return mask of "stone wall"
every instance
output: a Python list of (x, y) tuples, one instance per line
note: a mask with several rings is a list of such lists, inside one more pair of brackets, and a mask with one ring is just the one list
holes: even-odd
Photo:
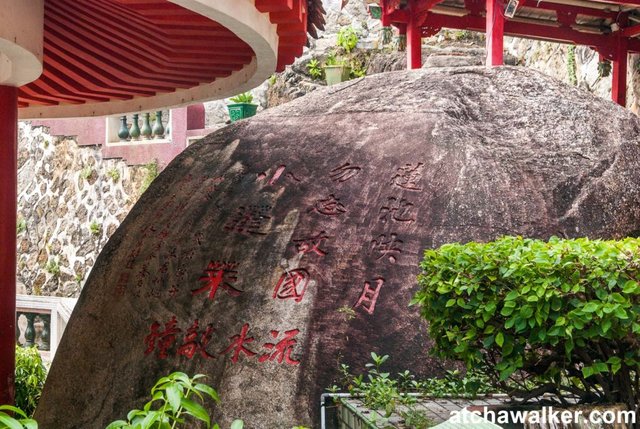
[(19, 123), (18, 242), (18, 292), (39, 295), (50, 295), (76, 298), (101, 249), (138, 199), (142, 185), (148, 178), (149, 167), (129, 167), (120, 160), (103, 160), (99, 146), (79, 146), (73, 138), (51, 136), (45, 127), (32, 127), (30, 123)]

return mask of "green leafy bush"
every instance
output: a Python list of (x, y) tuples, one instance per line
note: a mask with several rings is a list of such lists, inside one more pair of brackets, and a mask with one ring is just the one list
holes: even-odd
[(37, 429), (38, 427), (37, 422), (27, 416), (25, 412), (16, 407), (5, 405), (0, 405), (0, 429)]
[[(207, 428), (211, 428), (211, 420), (208, 412), (202, 405), (207, 397), (219, 403), (219, 397), (216, 391), (211, 387), (198, 381), (205, 377), (201, 373), (191, 378), (182, 372), (175, 372), (167, 376), (160, 378), (151, 390), (152, 399), (140, 410), (133, 410), (128, 413), (127, 420), (118, 420), (109, 424), (106, 429), (170, 429), (185, 427), (186, 421), (185, 417), (190, 416), (194, 419), (204, 423)], [(242, 429), (244, 425), (241, 420), (236, 420), (231, 424), (231, 429)], [(219, 429), (219, 424), (214, 424), (213, 429)]]
[(47, 375), (47, 371), (36, 347), (24, 348), (17, 346), (16, 351), (15, 380), (15, 404), (29, 416), (33, 415), (41, 395)]
[(567, 240), (552, 238), (548, 242), (518, 237), (505, 237), (490, 243), (447, 244), (435, 250), (427, 250), (421, 265), (420, 288), (412, 302), (420, 306), (422, 316), (430, 323), (430, 334), (436, 344), (433, 350), (438, 356), (463, 360), (469, 367), (481, 367), (486, 370), (494, 385), (523, 400), (549, 393), (561, 401), (568, 396), (574, 396), (583, 402), (621, 402), (633, 407), (638, 401), (638, 378), (640, 374), (640, 350), (638, 346), (640, 329), (640, 240), (631, 238), (618, 241), (606, 241), (583, 239)]
[(358, 36), (354, 28), (350, 26), (346, 27), (342, 27), (338, 32), (337, 37), (337, 45), (341, 47), (349, 54), (356, 46), (358, 42)]

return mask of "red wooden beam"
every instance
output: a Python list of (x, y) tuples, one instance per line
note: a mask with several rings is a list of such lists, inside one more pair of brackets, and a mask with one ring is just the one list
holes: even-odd
[(421, 47), (422, 39), (422, 31), (421, 33), (422, 20), (420, 14), (426, 12), (419, 10), (419, 5), (417, 0), (409, 0), (409, 10), (410, 18), (407, 24), (406, 36), (407, 42), (407, 69), (418, 69), (422, 67), (422, 51)]
[(503, 65), (503, 52), (505, 19), (503, 14), (504, 8), (501, 0), (486, 0), (486, 56), (486, 66), (490, 67)]
[[(592, 47), (609, 46), (614, 42), (613, 36), (607, 35), (600, 35), (580, 32), (571, 28), (524, 23), (507, 20), (504, 24), (504, 35), (566, 43), (573, 43)], [(432, 13), (427, 19), (425, 26), (436, 27), (441, 27), (454, 29), (469, 30), (482, 32), (486, 31), (486, 23), (484, 17), (468, 15), (461, 17), (444, 15)], [(640, 49), (640, 44), (632, 44), (633, 48)]]
[[(628, 60), (628, 40), (621, 31), (613, 37), (616, 37), (616, 41), (613, 61), (612, 80), (612, 100), (623, 107), (626, 107), (627, 76)], [(627, 22), (621, 22), (622, 26)]]
[(0, 286), (0, 404), (13, 404), (14, 396), (16, 321), (16, 224), (17, 202), (17, 130), (18, 114), (17, 89), (13, 87), (0, 86), (0, 220)]

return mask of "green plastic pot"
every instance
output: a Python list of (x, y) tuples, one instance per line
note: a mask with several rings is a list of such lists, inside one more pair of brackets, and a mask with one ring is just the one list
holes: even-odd
[(381, 19), (382, 13), (382, 9), (380, 6), (376, 5), (369, 5), (369, 10), (370, 16), (374, 19)]
[(233, 122), (250, 117), (255, 115), (257, 111), (258, 105), (249, 103), (238, 103), (234, 104), (228, 104), (228, 109), (231, 122)]
[(351, 70), (349, 66), (341, 65), (332, 65), (330, 66), (324, 66), (325, 76), (326, 81), (327, 85), (332, 85), (343, 82), (349, 80)]

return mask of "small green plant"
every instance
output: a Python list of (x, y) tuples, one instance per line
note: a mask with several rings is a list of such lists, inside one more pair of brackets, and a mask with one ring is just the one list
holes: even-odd
[(119, 181), (120, 177), (120, 173), (118, 169), (117, 168), (113, 168), (108, 171), (107, 174), (112, 180), (115, 184), (116, 183)]
[(0, 429), (37, 429), (38, 425), (36, 421), (28, 417), (26, 413), (17, 407), (6, 405), (0, 405)]
[(251, 104), (253, 100), (253, 96), (251, 92), (245, 92), (229, 99), (233, 103), (246, 103)]
[(355, 318), (356, 314), (355, 310), (350, 306), (346, 305), (339, 308), (338, 308), (337, 312), (338, 312), (344, 315), (344, 316), (347, 321), (351, 320)]
[(159, 170), (157, 160), (153, 160), (155, 161), (149, 163), (144, 166), (146, 173), (140, 188), (140, 194), (142, 194), (146, 191), (153, 181), (157, 178), (159, 174)]
[[(183, 372), (175, 372), (167, 376), (160, 378), (151, 390), (151, 401), (147, 402), (142, 410), (133, 410), (128, 413), (127, 420), (118, 420), (109, 424), (106, 429), (171, 429), (187, 427), (185, 418), (188, 416), (205, 424), (207, 428), (220, 429), (218, 424), (211, 425), (211, 419), (207, 410), (202, 405), (207, 397), (218, 403), (219, 399), (218, 393), (211, 387), (197, 381), (206, 377), (200, 373), (191, 378)], [(241, 420), (236, 420), (231, 424), (231, 429), (242, 429), (244, 425)]]
[(426, 429), (435, 426), (435, 422), (428, 418), (424, 411), (411, 408), (400, 412), (400, 416), (404, 419), (404, 423), (405, 427), (413, 429)]
[(60, 273), (60, 266), (57, 260), (53, 259), (50, 259), (47, 263), (45, 267), (46, 271), (54, 276), (58, 276)]
[(348, 26), (340, 29), (337, 35), (337, 45), (344, 49), (349, 54), (356, 46), (358, 42), (358, 36), (355, 30), (352, 26)]
[(308, 64), (306, 66), (308, 71), (310, 75), (313, 79), (321, 79), (323, 75), (323, 73), (322, 69), (318, 60), (314, 58), (310, 60)]
[(79, 273), (77, 273), (75, 277), (76, 282), (79, 284), (81, 283), (84, 277), (83, 274)]
[(269, 81), (268, 81), (270, 86), (274, 86), (277, 80), (277, 76), (276, 74), (272, 74), (269, 79)]
[(102, 230), (102, 226), (98, 223), (96, 221), (92, 221), (89, 227), (91, 234), (96, 236), (100, 235)]
[(16, 228), (17, 232), (17, 234), (20, 234), (26, 231), (27, 224), (25, 219), (21, 217), (18, 220)]
[(80, 175), (80, 177), (85, 180), (87, 180), (92, 176), (94, 171), (92, 167), (90, 166), (86, 166), (81, 170)]
[(47, 371), (43, 363), (39, 352), (36, 347), (24, 348), (16, 346), (15, 383), (15, 403), (17, 407), (24, 411), (27, 416), (32, 416), (35, 410), (41, 395), (47, 375)]

